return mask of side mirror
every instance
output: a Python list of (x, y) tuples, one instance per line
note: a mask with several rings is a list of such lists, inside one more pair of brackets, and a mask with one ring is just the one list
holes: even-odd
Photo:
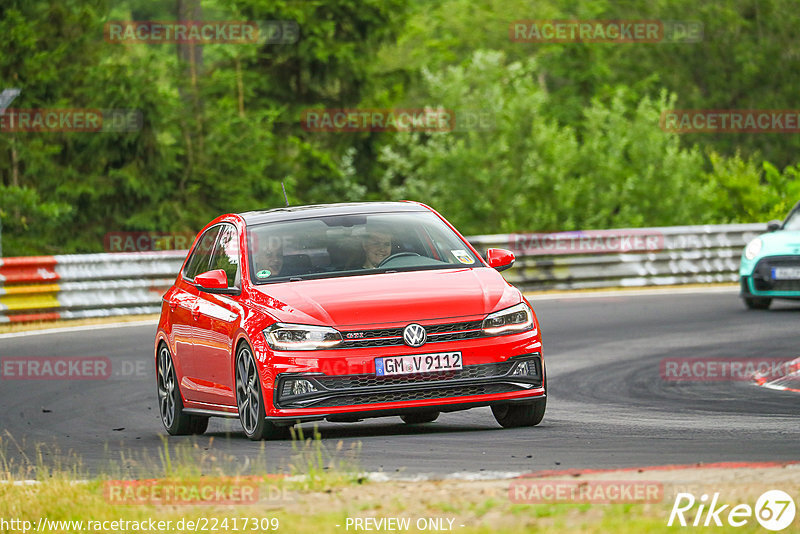
[(769, 232), (773, 232), (777, 230), (779, 230), (782, 225), (782, 222), (778, 220), (772, 220), (767, 223), (767, 231)]
[(238, 293), (237, 289), (228, 287), (227, 276), (223, 269), (216, 269), (199, 274), (195, 277), (194, 282), (197, 287), (202, 290), (210, 293), (233, 294)]
[(503, 249), (489, 248), (486, 253), (486, 259), (489, 266), (494, 268), (498, 271), (502, 271), (512, 267), (515, 261), (515, 256), (513, 252)]

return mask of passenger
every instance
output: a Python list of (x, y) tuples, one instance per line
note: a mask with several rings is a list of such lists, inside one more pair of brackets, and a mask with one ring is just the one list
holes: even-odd
[(280, 276), (283, 274), (284, 261), (283, 254), (282, 244), (280, 239), (269, 239), (266, 245), (258, 250), (256, 257), (257, 270), (256, 275), (259, 278), (264, 278)]

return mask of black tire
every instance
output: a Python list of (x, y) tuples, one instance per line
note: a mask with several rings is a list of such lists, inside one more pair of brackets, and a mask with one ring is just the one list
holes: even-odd
[(547, 381), (547, 375), (545, 369), (544, 362), (542, 362), (542, 371), (544, 376), (543, 387), (546, 397), (532, 401), (521, 403), (509, 403), (493, 405), (491, 407), (494, 417), (501, 426), (505, 428), (513, 428), (535, 426), (539, 424), (543, 419), (546, 410), (547, 394), (548, 390)]
[(236, 398), (240, 421), (245, 434), (250, 439), (256, 441), (260, 440), (281, 438), (287, 435), (289, 431), (289, 426), (278, 426), (267, 420), (264, 405), (261, 386), (256, 363), (250, 348), (246, 343), (242, 343), (237, 350), (235, 373)]
[(410, 425), (427, 423), (435, 421), (439, 416), (441, 412), (435, 411), (426, 412), (412, 413), (400, 416), (403, 422)]
[(771, 304), (772, 300), (771, 298), (755, 297), (744, 297), (743, 299), (745, 304), (748, 309), (755, 310), (765, 310), (769, 308)]
[(158, 400), (159, 400), (159, 413), (165, 429), (171, 435), (180, 435), (203, 434), (208, 426), (208, 417), (190, 415), (183, 412), (184, 408), (175, 371), (174, 363), (167, 345), (162, 343), (159, 347), (156, 371)]
[(192, 416), (192, 425), (191, 434), (200, 435), (206, 432), (209, 422), (210, 417)]
[(515, 404), (505, 404), (493, 405), (491, 408), (494, 416), (498, 423), (505, 428), (512, 428), (534, 426), (539, 424), (543, 419), (546, 409), (546, 398), (535, 401)]

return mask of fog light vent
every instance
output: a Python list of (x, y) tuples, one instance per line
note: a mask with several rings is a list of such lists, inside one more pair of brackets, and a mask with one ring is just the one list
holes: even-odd
[(517, 364), (512, 374), (516, 376), (524, 375), (528, 375), (528, 363), (526, 360), (525, 362), (521, 362)]
[(316, 392), (319, 390), (309, 381), (304, 379), (289, 379), (284, 382), (282, 390), (282, 396), (301, 395)]
[(537, 369), (534, 360), (526, 360), (517, 363), (510, 376), (538, 376)]

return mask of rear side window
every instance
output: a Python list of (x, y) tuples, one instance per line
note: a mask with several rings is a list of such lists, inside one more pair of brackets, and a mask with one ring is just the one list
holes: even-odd
[(209, 266), (214, 245), (222, 227), (220, 226), (215, 226), (206, 231), (202, 236), (193, 250), (184, 270), (184, 276), (192, 281), (197, 275), (210, 270)]
[(238, 235), (236, 228), (230, 225), (223, 225), (216, 242), (216, 246), (212, 255), (210, 265), (210, 270), (222, 269), (226, 272), (228, 285), (229, 287), (233, 287), (236, 283), (239, 265), (239, 258)]

